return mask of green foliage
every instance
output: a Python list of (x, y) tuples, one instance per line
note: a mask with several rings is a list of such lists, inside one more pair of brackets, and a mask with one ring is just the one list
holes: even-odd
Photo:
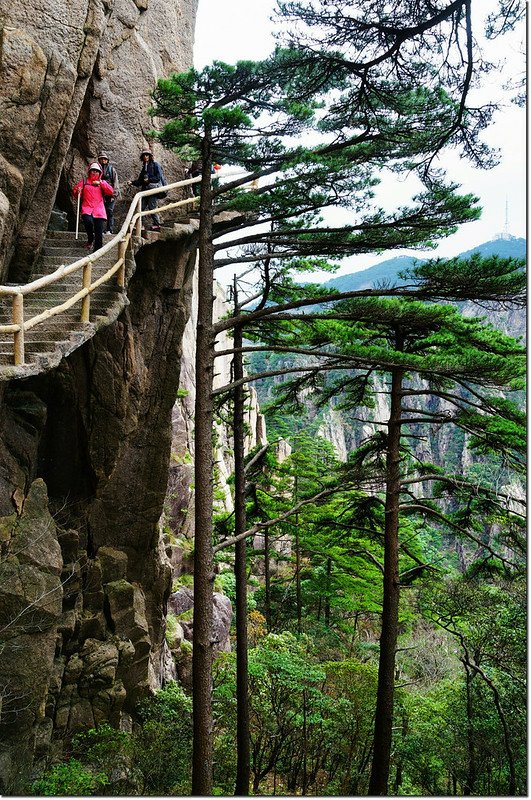
[[(367, 752), (372, 734), (372, 712), (376, 690), (377, 670), (374, 665), (362, 664), (354, 659), (332, 662), (319, 663), (318, 654), (309, 652), (310, 640), (306, 637), (298, 638), (286, 632), (264, 636), (249, 652), (249, 690), (253, 784), (253, 793), (266, 793), (273, 773), (279, 790), (289, 794), (299, 793), (302, 784), (310, 794), (335, 794), (362, 793), (367, 787)], [(235, 720), (234, 687), (234, 656), (225, 656), (216, 662), (214, 700), (216, 723), (216, 782), (228, 791), (234, 753), (233, 741)]]
[(176, 615), (171, 612), (169, 612), (166, 617), (166, 627), (165, 636), (166, 642), (171, 649), (175, 644), (175, 640), (177, 629), (177, 625), (178, 621)]
[(176, 683), (169, 683), (152, 697), (142, 701), (138, 708), (140, 724), (130, 733), (117, 730), (106, 723), (75, 737), (73, 743), (74, 757), (65, 763), (53, 766), (33, 787), (35, 793), (47, 795), (86, 795), (101, 794), (104, 787), (107, 795), (185, 795), (190, 793), (192, 730), (192, 701)]
[[(201, 158), (206, 181), (211, 161), (242, 166), (262, 182), (250, 192), (243, 189), (244, 179), (213, 185), (213, 213), (232, 212), (213, 266), (248, 265), (256, 270), (252, 312), (235, 309), (234, 316), (246, 324), (246, 337), (275, 353), (255, 358), (260, 369), (279, 374), (291, 368), (296, 377), (276, 387), (277, 405), (283, 412), (269, 429), (289, 438), (293, 453), (281, 465), (268, 453), (249, 478), (248, 520), (275, 520), (300, 503), (298, 513), (285, 516), (268, 535), (290, 539), (293, 553), (277, 554), (268, 598), (262, 588), (255, 594), (274, 632), (258, 636), (249, 656), (253, 790), (257, 794), (273, 773), (286, 793), (329, 792), (356, 794), (366, 791), (376, 680), (374, 665), (351, 660), (324, 665), (317, 652), (338, 659), (354, 652), (372, 661), (382, 603), (383, 535), (396, 536), (400, 551), (398, 569), (403, 591), (398, 620), (403, 641), (419, 636), (416, 600), (445, 569), (455, 575), (458, 558), (438, 553), (442, 536), (468, 536), (479, 549), (470, 579), (488, 575), (491, 581), (517, 567), (502, 548), (521, 541), (517, 512), (482, 480), (470, 481), (452, 473), (467, 443), (484, 455), (494, 453), (507, 471), (522, 464), (524, 429), (522, 415), (499, 392), (521, 390), (524, 362), (522, 345), (449, 305), (432, 301), (522, 302), (522, 264), (490, 260), (430, 262), (404, 277), (412, 283), (386, 298), (361, 294), (347, 300), (313, 285), (296, 285), (292, 273), (335, 267), (336, 258), (398, 247), (428, 247), (480, 214), (474, 195), (461, 195), (433, 170), (433, 156), (443, 145), (460, 143), (475, 160), (489, 162), (490, 155), (478, 138), (490, 115), (467, 106), (463, 79), (459, 36), (465, 15), (457, 3), (440, 18), (458, 44), (459, 60), (452, 63), (439, 24), (427, 25), (430, 36), (423, 37), (426, 14), (411, 3), (398, 29), (394, 9), (362, 0), (363, 20), (340, 5), (279, 3), (283, 15), (304, 19), (312, 53), (292, 41), (261, 62), (220, 63), (158, 81), (152, 113), (165, 122), (157, 138), (185, 160)], [(423, 686), (424, 693), (398, 692), (401, 727), (395, 791), (442, 793), (452, 780), (463, 787), (467, 764), (463, 738), (472, 727), (476, 740), (494, 741), (500, 720), (488, 710), (470, 721), (461, 683), (446, 701), (447, 674), (429, 675), (435, 660), (401, 656), (398, 667)], [(215, 694), (217, 790), (231, 792), (234, 769), (234, 659), (229, 655), (218, 659)], [(335, 412), (378, 425), (342, 466), (318, 433), (331, 403)], [(437, 609), (449, 633), (479, 649), (506, 699), (517, 695), (517, 680), (489, 661), (483, 635), (492, 628), (478, 611), (479, 632), (462, 611), (447, 617)], [(387, 212), (371, 203), (382, 166), (397, 174), (416, 170), (424, 184), (408, 205)], [(429, 428), (457, 431), (443, 471), (420, 462), (410, 444)], [(385, 415), (372, 421), (368, 412), (385, 406), (391, 377), (400, 378), (401, 452), (391, 453)], [(323, 210), (333, 206), (349, 209), (350, 225), (327, 227)], [(394, 493), (401, 504), (397, 530), (388, 531), (384, 503)], [(401, 492), (390, 489), (386, 471), (390, 456), (401, 461)], [(144, 721), (147, 753), (159, 739), (158, 719)], [(215, 522), (219, 539), (232, 533), (232, 516), (221, 512)], [(474, 674), (474, 700), (483, 711), (488, 692)], [(216, 587), (234, 595), (232, 572), (218, 575)], [(311, 38), (316, 23), (335, 35), (323, 42)], [(428, 735), (430, 720), (442, 743), (418, 743)], [(363, 66), (385, 40), (386, 56)], [(409, 45), (412, 32), (403, 25), (420, 26), (420, 41)], [(313, 639), (293, 635), (294, 619)], [(151, 783), (169, 788), (171, 781), (159, 773)], [(308, 308), (306, 315), (292, 313), (317, 301), (328, 304)], [(403, 46), (408, 51), (408, 71), (399, 55)], [(356, 58), (348, 56), (354, 43), (361, 48)], [(428, 38), (437, 47), (425, 58)], [(316, 145), (301, 146), (300, 133)], [(503, 639), (514, 660), (517, 648)], [(510, 533), (490, 535), (494, 525)], [(310, 407), (311, 422), (300, 413)], [(444, 669), (452, 673), (452, 655)]]
[(418, 265), (414, 269), (400, 274), (403, 279), (413, 278), (418, 284), (421, 291), (428, 291), (436, 299), (452, 298), (454, 300), (466, 300), (470, 298), (472, 286), (474, 297), (478, 300), (484, 299), (491, 302), (493, 295), (500, 302), (507, 301), (513, 304), (523, 305), (526, 286), (525, 264), (523, 260), (512, 258), (502, 258), (498, 256), (483, 257), (477, 253), (464, 260), (460, 258), (430, 260)]
[(68, 762), (54, 765), (42, 778), (34, 782), (32, 786), (32, 794), (46, 796), (86, 796), (99, 795), (108, 782), (107, 776), (103, 773), (93, 771), (83, 766), (78, 760), (71, 758)]
[(182, 573), (179, 577), (174, 579), (172, 585), (172, 593), (178, 592), (181, 587), (193, 588), (194, 583), (194, 579), (192, 574), (186, 573)]

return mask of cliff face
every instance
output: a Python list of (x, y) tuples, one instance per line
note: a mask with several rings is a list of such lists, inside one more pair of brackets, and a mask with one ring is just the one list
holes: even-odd
[[(138, 696), (160, 684), (165, 654), (163, 620), (171, 586), (171, 569), (158, 530), (165, 495), (172, 436), (171, 417), (180, 378), (183, 334), (190, 311), (195, 254), (192, 227), (183, 226), (166, 239), (145, 244), (136, 254), (136, 271), (128, 286), (129, 305), (119, 318), (50, 372), (0, 386), (0, 793), (20, 793), (36, 760), (59, 751), (72, 734), (104, 720), (127, 727)], [(197, 0), (50, 0), (46, 3), (2, 2), (2, 70), (0, 144), (0, 281), (19, 280), (29, 274), (54, 204), (71, 215), (70, 186), (102, 146), (109, 152), (123, 182), (137, 176), (139, 152), (153, 123), (146, 112), (156, 77), (190, 64)], [(169, 179), (182, 177), (182, 166), (163, 155)], [(133, 196), (125, 190), (122, 208)]]
[[(153, 124), (147, 112), (150, 104), (150, 94), (158, 77), (185, 68), (191, 61), (197, 0), (51, 0), (27, 3), (22, 0), (0, 0), (2, 79), (0, 94), (0, 232), (0, 257), (5, 266), (0, 279), (5, 281), (8, 267), (15, 280), (28, 274), (35, 254), (42, 240), (54, 202), (73, 219), (69, 187), (85, 173), (87, 161), (96, 157), (100, 148), (107, 150), (124, 183), (138, 172), (138, 155)], [(182, 177), (182, 169), (176, 161), (165, 155), (164, 162), (170, 177)], [(131, 190), (125, 190), (123, 199), (129, 201), (132, 196)]]
[(0, 591), (3, 693), (10, 703), (2, 708), (0, 769), (4, 791), (12, 791), (24, 757), (28, 768), (33, 757), (47, 754), (50, 743), (107, 719), (116, 724), (125, 724), (140, 695), (160, 684), (164, 646), (163, 627), (165, 608), (171, 589), (171, 569), (160, 540), (158, 523), (164, 502), (171, 441), (171, 416), (179, 381), (182, 336), (189, 311), (191, 280), (195, 258), (182, 243), (177, 259), (175, 241), (144, 247), (137, 255), (137, 271), (129, 287), (130, 305), (117, 322), (74, 353), (54, 371), (4, 386), (1, 446), (2, 459)]

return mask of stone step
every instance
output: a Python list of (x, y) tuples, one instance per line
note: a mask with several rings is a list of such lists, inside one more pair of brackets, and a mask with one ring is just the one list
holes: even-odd
[[(56, 342), (63, 340), (58, 339), (47, 339), (39, 339), (25, 340), (26, 349), (30, 352), (50, 352), (54, 350)], [(0, 347), (2, 352), (13, 352), (4, 347)], [(67, 336), (65, 340), (69, 339)]]
[[(65, 231), (49, 232), (44, 241), (42, 246), (76, 246), (80, 244), (83, 245), (86, 243), (88, 238), (84, 229), (80, 228), (78, 237), (76, 240), (74, 231)], [(103, 242), (105, 243), (111, 240), (115, 234), (112, 236), (108, 234), (104, 233), (103, 238)], [(57, 234), (52, 236), (52, 233)]]
[[(52, 297), (43, 302), (25, 307), (24, 319), (27, 321), (39, 315), (45, 311), (51, 310), (60, 305), (65, 301), (65, 297)], [(111, 296), (100, 298), (93, 298), (90, 304), (90, 312), (92, 316), (95, 313), (105, 313), (106, 309), (113, 305), (118, 299)], [(67, 312), (59, 312), (52, 316), (66, 319), (65, 314), (70, 312), (70, 317), (79, 318), (81, 311), (81, 300), (71, 306)], [(11, 324), (11, 315), (4, 314), (0, 319), (0, 324)]]
[(66, 249), (77, 252), (80, 249), (84, 249), (87, 242), (86, 236), (77, 240), (59, 239), (46, 239), (43, 243), (41, 252), (46, 253), (44, 252)]
[[(34, 330), (39, 330), (44, 325), (53, 325), (58, 329), (74, 330), (79, 325), (85, 325), (80, 320), (80, 309), (74, 309), (74, 312), (67, 317), (64, 313), (55, 316), (39, 324), (25, 333), (28, 335)], [(97, 316), (105, 318), (116, 312), (116, 308), (112, 309), (112, 304), (91, 304), (90, 313), (90, 322), (94, 322)], [(0, 333), (0, 340), (5, 340), (12, 341), (13, 337), (13, 333)], [(0, 319), (0, 325), (5, 324), (11, 324), (11, 318)], [(28, 320), (37, 315), (37, 311), (27, 316)], [(43, 309), (38, 309), (39, 314)]]
[[(46, 257), (56, 255), (63, 255), (68, 258), (72, 255), (72, 260), (81, 258), (83, 256), (93, 253), (92, 248), (86, 248), (86, 240), (72, 243), (66, 242), (62, 242), (59, 240), (53, 243), (45, 242), (41, 250), (41, 256)], [(116, 242), (111, 248), (111, 252), (117, 252), (118, 246)], [(111, 240), (109, 238), (103, 240), (103, 245), (107, 245)]]
[[(40, 271), (46, 274), (54, 271), (62, 264), (68, 265), (72, 264), (76, 261), (80, 260), (86, 255), (90, 254), (88, 250), (77, 253), (69, 249), (68, 252), (62, 255), (44, 255), (39, 262)], [(117, 252), (114, 248), (111, 253), (106, 254), (92, 264), (93, 269), (101, 265), (106, 264), (110, 266), (117, 261)], [(81, 273), (82, 268), (78, 269)]]
[[(4, 353), (0, 352), (0, 367), (7, 366), (13, 366), (13, 354)], [(32, 364), (38, 361), (38, 354), (33, 354), (29, 353), (25, 355), (25, 364)]]
[[(39, 323), (31, 328), (30, 331), (35, 328), (39, 329), (44, 324), (50, 324), (57, 319), (57, 327), (62, 327), (67, 329), (81, 323), (81, 313), (80, 309), (74, 309), (74, 312), (68, 316), (64, 314), (55, 315), (52, 317)], [(102, 316), (107, 317), (116, 311), (111, 304), (93, 304), (90, 309), (90, 321), (94, 321), (96, 316)], [(12, 321), (8, 318), (0, 319), (0, 325), (10, 325)], [(14, 334), (10, 333), (0, 332), (0, 338), (12, 338)], [(37, 312), (27, 316), (26, 321), (28, 321), (39, 315)]]
[[(25, 341), (29, 341), (34, 342), (48, 340), (48, 341), (55, 340), (59, 337), (68, 339), (71, 333), (82, 332), (85, 328), (85, 324), (80, 322), (74, 323), (76, 326), (61, 324), (52, 324), (48, 321), (25, 332)], [(6, 340), (12, 336), (9, 334), (2, 334), (2, 340)]]
[[(78, 281), (74, 281), (66, 278), (45, 286), (24, 296), (24, 306), (35, 301), (39, 302), (41, 298), (49, 297), (54, 295), (61, 296), (66, 294), (71, 295), (82, 290), (82, 283)], [(106, 282), (93, 289), (91, 293), (94, 296), (104, 293), (115, 293), (119, 291), (119, 287)]]
[[(63, 313), (51, 317), (25, 333), (25, 368), (30, 367), (29, 375), (48, 369), (57, 363), (60, 358), (90, 339), (99, 326), (110, 323), (124, 306), (124, 290), (116, 285), (116, 279), (112, 279), (92, 292), (90, 306), (90, 323), (80, 322), (81, 300)], [(69, 265), (90, 253), (84, 247), (86, 236), (82, 231), (76, 241), (74, 231), (49, 231), (46, 238), (36, 271), (30, 280), (37, 280), (54, 272), (62, 265)], [(28, 320), (55, 306), (62, 304), (82, 288), (82, 270), (80, 269), (24, 297), (24, 318)], [(13, 334), (0, 334), (0, 367), (13, 368)], [(92, 264), (92, 279), (97, 279), (115, 263), (117, 256), (117, 247)], [(12, 302), (10, 297), (0, 297), (0, 324), (12, 324)], [(108, 243), (111, 237), (105, 235), (104, 244)], [(12, 372), (9, 368), (5, 374), (11, 376)]]
[[(38, 292), (58, 286), (65, 286), (69, 288), (81, 289), (82, 285), (82, 271), (80, 270), (72, 273), (56, 276), (54, 280), (44, 283), (33, 291), (26, 294), (27, 298)], [(91, 273), (91, 284), (104, 275), (109, 269), (110, 265), (99, 269), (92, 268)], [(48, 272), (43, 274), (39, 274), (31, 280), (37, 280), (51, 275), (56, 269), (52, 269)], [(115, 282), (112, 277), (102, 284), (116, 288)]]
[[(38, 353), (54, 353), (59, 345), (67, 347), (75, 343), (81, 344), (90, 337), (92, 327), (83, 326), (81, 329), (71, 330), (67, 328), (58, 328), (55, 332), (34, 330), (28, 331), (25, 336), (25, 354)], [(13, 357), (13, 341), (7, 341), (0, 337), (0, 354)]]
[[(60, 230), (62, 231), (47, 230), (45, 240), (52, 239), (59, 239), (63, 238), (70, 241), (75, 241), (75, 231), (68, 231)], [(79, 232), (80, 237), (86, 236), (84, 232), (81, 228)]]
[[(27, 319), (31, 315), (35, 315), (48, 308), (52, 308), (66, 301), (70, 294), (53, 293), (26, 301), (24, 308), (24, 317)], [(91, 296), (90, 306), (101, 308), (116, 302), (123, 296), (123, 293), (112, 291), (96, 291)], [(12, 315), (10, 306), (0, 306), (0, 323), (7, 324), (11, 322)], [(81, 299), (68, 309), (61, 313), (60, 316), (70, 315), (70, 316), (78, 314), (81, 307)]]

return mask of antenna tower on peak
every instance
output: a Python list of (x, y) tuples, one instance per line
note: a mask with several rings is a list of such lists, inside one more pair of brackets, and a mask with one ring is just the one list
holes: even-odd
[(505, 211), (505, 221), (504, 225), (503, 230), (496, 238), (506, 240), (514, 239), (515, 237), (509, 233), (509, 222), (508, 203), (508, 199), (506, 196)]

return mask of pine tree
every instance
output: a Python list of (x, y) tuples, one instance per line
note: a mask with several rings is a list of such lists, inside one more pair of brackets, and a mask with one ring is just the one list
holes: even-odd
[[(153, 116), (166, 121), (157, 137), (185, 160), (202, 160), (199, 241), (199, 299), (197, 349), (196, 450), (196, 517), (194, 662), (194, 794), (210, 794), (212, 787), (211, 705), (210, 700), (211, 666), (210, 630), (212, 609), (212, 381), (215, 337), (221, 330), (308, 304), (312, 289), (298, 290), (297, 300), (284, 301), (293, 291), (289, 271), (323, 268), (323, 259), (396, 247), (430, 247), (435, 239), (455, 231), (458, 224), (478, 217), (475, 197), (456, 195), (456, 187), (445, 183), (442, 176), (429, 169), (434, 151), (454, 140), (448, 132), (456, 118), (460, 135), (474, 129), (472, 117), (447, 91), (413, 80), (413, 72), (405, 82), (397, 69), (386, 87), (381, 83), (367, 92), (368, 102), (350, 103), (348, 120), (333, 98), (322, 108), (327, 92), (349, 90), (349, 60), (340, 55), (327, 60), (339, 64), (339, 69), (323, 69), (324, 61), (307, 57), (307, 51), (280, 48), (263, 62), (240, 62), (234, 67), (218, 62), (200, 72), (194, 70), (160, 81), (154, 93)], [(212, 318), (212, 292), (214, 269), (229, 264), (252, 265), (259, 267), (254, 310), (230, 321), (214, 324)], [(415, 166), (424, 185), (410, 206), (389, 213), (369, 205), (380, 168), (402, 173)], [(245, 175), (215, 187), (211, 183), (212, 163), (235, 164), (247, 170)], [(333, 205), (352, 209), (354, 222), (341, 226), (326, 224), (322, 212)], [(311, 147), (289, 143), (308, 130), (321, 135)], [(259, 179), (259, 186), (247, 192), (245, 186)], [(282, 299), (273, 313), (270, 306), (274, 298)], [(479, 154), (476, 136), (470, 154)], [(320, 293), (324, 303), (331, 293)], [(402, 293), (419, 289), (410, 285)], [(394, 55), (390, 51), (379, 62)]]
[[(305, 387), (318, 384), (321, 404), (340, 393), (343, 406), (355, 407), (367, 397), (374, 374), (388, 375), (389, 412), (385, 434), (376, 434), (373, 445), (362, 453), (365, 460), (380, 453), (386, 458), (382, 478), (384, 488), (384, 520), (383, 603), (377, 707), (370, 794), (387, 794), (391, 746), (395, 669), (401, 577), (399, 570), (400, 531), (403, 515), (424, 513), (482, 545), (486, 559), (494, 558), (505, 568), (515, 564), (503, 554), (502, 544), (493, 545), (478, 538), (474, 531), (476, 514), (503, 514), (508, 524), (518, 521), (518, 513), (502, 506), (507, 502), (490, 489), (438, 470), (422, 468), (415, 473), (415, 465), (407, 459), (402, 436), (415, 425), (454, 425), (472, 434), (472, 447), (506, 452), (509, 464), (522, 465), (525, 449), (524, 417), (515, 405), (494, 395), (493, 390), (519, 388), (524, 368), (522, 346), (475, 318), (464, 318), (452, 307), (395, 299), (358, 299), (338, 303), (332, 311), (300, 315), (290, 338), (293, 351), (319, 359), (310, 378), (303, 374), (286, 386), (280, 405), (294, 400)], [(460, 496), (463, 510), (450, 515), (438, 509), (433, 497), (412, 494), (413, 487), (437, 484)], [(272, 341), (278, 342), (278, 324), (261, 326), (261, 337), (266, 340), (272, 327)], [(284, 322), (283, 352), (290, 352), (289, 324)], [(324, 381), (322, 367), (329, 363), (336, 378)], [(445, 405), (434, 408), (427, 398), (439, 398)], [(420, 388), (410, 380), (413, 374), (422, 380)], [(355, 364), (363, 366), (364, 372), (351, 373)], [(414, 570), (419, 573), (428, 566), (424, 564)], [(302, 330), (308, 331), (303, 347)]]

